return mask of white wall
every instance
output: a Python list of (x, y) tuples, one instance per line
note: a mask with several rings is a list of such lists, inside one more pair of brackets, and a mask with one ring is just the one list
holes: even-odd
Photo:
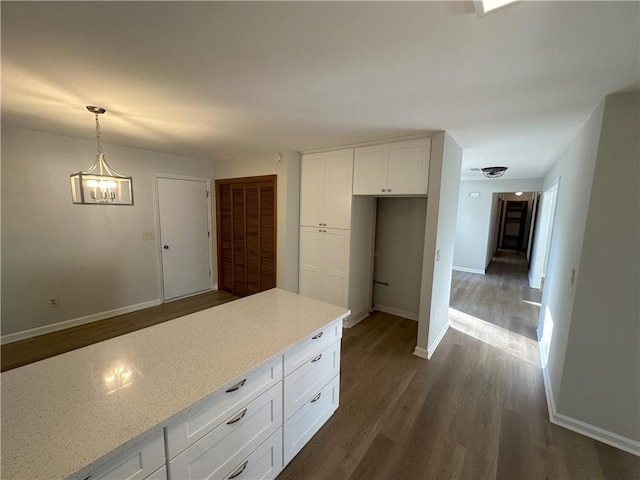
[[(492, 199), (493, 193), (522, 191), (529, 192), (542, 190), (542, 179), (485, 179), (487, 180), (460, 181), (454, 257), (453, 264), (455, 269), (483, 273), (491, 259), (491, 254), (490, 250), (492, 242), (490, 227), (491, 227)], [(470, 197), (471, 192), (479, 192), (479, 197)]]
[[(142, 232), (156, 231), (153, 173), (165, 173), (212, 178), (211, 162), (106, 144), (103, 149), (110, 165), (118, 171), (133, 177), (135, 206), (97, 206), (72, 204), (69, 175), (88, 168), (95, 159), (96, 142), (20, 129), (2, 128), (2, 135), (2, 310), (2, 331), (4, 335), (150, 302), (158, 302), (160, 297), (159, 255), (157, 241), (142, 241)], [(59, 308), (49, 308), (48, 297), (59, 296)]]
[(462, 148), (445, 132), (439, 132), (433, 135), (429, 179), (429, 189), (423, 258), (423, 263), (417, 344), (415, 353), (430, 358), (448, 328), (448, 309), (450, 295), (456, 225), (456, 219), (462, 157)]
[[(614, 440), (640, 449), (640, 318), (639, 295), (640, 235), (639, 169), (640, 93), (610, 95), (595, 112), (545, 181), (561, 175), (556, 218), (543, 303), (542, 328), (549, 328), (544, 319), (553, 318), (553, 325), (548, 364), (551, 392), (558, 414), (621, 437)], [(575, 284), (570, 286), (571, 267), (576, 269)]]
[[(272, 153), (261, 156), (214, 162), (214, 179), (222, 179), (269, 175), (277, 174), (277, 244), (276, 249), (277, 263), (276, 282), (278, 287), (294, 292), (298, 292), (298, 262), (299, 240), (300, 186), (300, 153), (292, 151), (287, 151), (282, 154), (282, 160), (277, 164)], [(214, 263), (214, 284), (217, 284), (217, 259)], [(218, 250), (214, 247), (214, 257)]]
[(388, 286), (377, 284), (373, 285), (373, 300), (375, 308), (412, 319), (417, 320), (420, 302), (422, 266), (427, 205), (427, 197), (403, 198), (388, 198), (380, 197), (377, 202), (374, 277), (377, 281), (388, 282)]
[(373, 270), (373, 255), (375, 232), (375, 226), (376, 198), (367, 196), (352, 196), (350, 239), (348, 307), (352, 313), (345, 321), (345, 325), (352, 326), (367, 316), (371, 310), (372, 300)]

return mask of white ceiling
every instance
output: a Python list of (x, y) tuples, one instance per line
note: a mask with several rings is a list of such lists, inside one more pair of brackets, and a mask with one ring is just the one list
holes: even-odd
[(109, 111), (101, 119), (104, 142), (213, 160), (253, 155), (287, 149), (303, 151), (409, 135), (430, 130), (447, 130), (464, 149), (462, 178), (482, 178), (468, 168), (495, 165), (510, 167), (504, 178), (542, 177), (605, 95), (640, 88), (640, 3), (634, 2), (523, 2), (478, 19), (470, 2), (41, 2), (2, 2), (2, 124), (88, 139), (94, 138), (94, 120), (84, 105), (100, 105)]

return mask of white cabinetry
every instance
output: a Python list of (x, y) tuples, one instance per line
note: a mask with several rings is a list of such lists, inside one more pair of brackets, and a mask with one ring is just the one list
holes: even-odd
[(431, 138), (425, 138), (357, 148), (356, 147), (354, 156), (353, 195), (426, 195), (428, 191), (428, 180), (431, 142)]
[[(339, 390), (340, 340), (342, 333), (342, 322), (338, 322), (284, 354), (285, 367), (284, 390), (284, 465), (288, 463), (331, 416), (339, 406)], [(327, 342), (331, 342), (327, 348)]]
[(122, 480), (155, 480), (166, 479), (164, 444), (163, 433), (160, 431), (155, 434), (131, 447), (116, 457), (97, 468), (89, 475), (84, 477), (93, 480), (113, 479)]
[(302, 155), (301, 174), (301, 203), (300, 224), (304, 226), (312, 226), (345, 229), (350, 229), (353, 164), (353, 149), (306, 155)]
[(320, 227), (306, 227), (302, 226), (300, 232), (300, 265), (299, 294), (347, 308), (349, 265), (350, 231)]

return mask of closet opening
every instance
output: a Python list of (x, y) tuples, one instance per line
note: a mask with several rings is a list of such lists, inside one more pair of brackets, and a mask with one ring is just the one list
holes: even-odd
[(417, 321), (419, 312), (427, 206), (427, 197), (378, 197), (376, 214), (373, 277), (374, 281), (372, 299), (373, 309)]

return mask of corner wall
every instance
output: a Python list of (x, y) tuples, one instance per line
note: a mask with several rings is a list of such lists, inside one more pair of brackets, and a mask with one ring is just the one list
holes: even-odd
[(462, 149), (445, 131), (433, 134), (429, 181), (423, 262), (417, 343), (415, 355), (430, 358), (445, 334), (448, 327), (448, 309), (450, 296), (457, 212), (462, 156)]
[[(89, 167), (95, 158), (95, 142), (34, 131), (4, 127), (2, 133), (2, 336), (38, 329), (24, 337), (56, 330), (55, 325), (69, 320), (82, 323), (160, 303), (159, 247), (157, 241), (143, 241), (142, 232), (154, 232), (157, 239), (153, 173), (161, 173), (212, 178), (212, 165), (209, 161), (105, 144), (104, 149), (109, 162), (117, 170), (133, 177), (134, 206), (97, 206), (72, 204), (69, 175)], [(59, 296), (59, 307), (49, 308), (48, 297)]]

